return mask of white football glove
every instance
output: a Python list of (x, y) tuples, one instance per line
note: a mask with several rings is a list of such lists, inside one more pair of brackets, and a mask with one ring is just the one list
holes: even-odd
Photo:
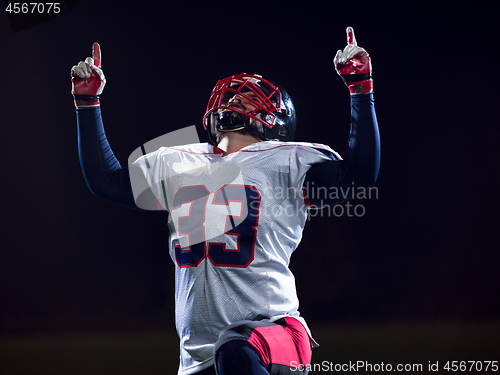
[(334, 59), (335, 68), (338, 74), (343, 80), (352, 95), (367, 94), (373, 92), (373, 84), (371, 58), (365, 49), (358, 46), (352, 27), (347, 27), (346, 31), (347, 37), (347, 46), (342, 50), (339, 49)]
[(101, 68), (101, 51), (98, 43), (94, 43), (93, 46), (92, 57), (85, 58), (85, 61), (81, 61), (71, 69), (72, 85), (72, 91), (75, 101), (75, 106), (79, 108), (86, 107), (93, 107), (101, 105), (99, 97), (103, 90), (106, 82), (104, 74)]

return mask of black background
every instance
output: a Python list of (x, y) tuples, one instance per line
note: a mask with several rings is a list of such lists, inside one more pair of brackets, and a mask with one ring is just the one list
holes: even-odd
[(297, 140), (326, 143), (343, 154), (349, 129), (349, 94), (334, 70), (332, 60), (337, 50), (346, 46), (345, 26), (354, 26), (358, 43), (372, 55), (377, 110), (382, 142), (382, 160), (377, 199), (351, 201), (353, 205), (362, 204), (367, 211), (363, 217), (320, 215), (307, 224), (302, 242), (292, 259), (303, 314), (308, 321), (328, 323), (409, 320), (496, 320), (500, 317), (498, 236), (499, 204), (498, 29), (491, 2), (432, 6), (421, 3), (341, 2), (326, 6), (325, 1), (313, 2), (188, 2), (172, 5), (168, 2), (107, 3), (90, 0), (81, 0), (63, 15), (37, 26), (14, 32), (6, 12), (0, 14), (0, 92), (2, 211), (0, 265), (0, 333), (53, 332), (90, 329), (173, 328), (173, 265), (168, 255), (166, 217), (163, 213), (138, 212), (112, 205), (93, 196), (87, 188), (78, 161), (75, 113), (70, 92), (70, 67), (90, 55), (93, 41), (101, 43), (102, 65), (107, 81), (101, 101), (107, 136), (118, 159), (125, 165), (129, 154), (140, 145), (166, 133), (195, 123), (203, 142), (206, 138), (200, 122), (211, 90), (217, 79), (241, 72), (258, 73), (285, 86), (294, 100), (298, 115)]

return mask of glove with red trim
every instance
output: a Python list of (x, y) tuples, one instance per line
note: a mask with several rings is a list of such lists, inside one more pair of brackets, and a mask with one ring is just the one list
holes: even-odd
[(346, 30), (347, 38), (347, 45), (343, 51), (339, 49), (334, 59), (335, 69), (346, 85), (349, 89), (351, 95), (366, 94), (373, 92), (372, 68), (370, 56), (364, 48), (358, 47), (353, 28), (348, 26)]
[(72, 93), (74, 97), (74, 103), (77, 108), (91, 107), (100, 106), (100, 99), (99, 97), (103, 90), (106, 82), (105, 77), (101, 68), (101, 53), (99, 43), (93, 43), (92, 57), (88, 57), (85, 61), (81, 61), (71, 69), (72, 85)]

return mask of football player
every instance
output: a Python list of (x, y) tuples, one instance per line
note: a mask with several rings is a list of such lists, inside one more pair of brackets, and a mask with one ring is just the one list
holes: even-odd
[(106, 82), (101, 66), (101, 52), (98, 44), (93, 45), (93, 56), (73, 67), (71, 72), (78, 127), (80, 162), (87, 184), (93, 193), (111, 202), (132, 208), (151, 209), (147, 204), (139, 203), (138, 194), (133, 188), (135, 178), (148, 185), (150, 197), (162, 208), (169, 212), (170, 253), (175, 269), (176, 326), (180, 339), (180, 374), (270, 374), (307, 373), (315, 343), (306, 322), (299, 313), (294, 277), (289, 268), (290, 257), (299, 244), (309, 208), (341, 204), (342, 199), (314, 194), (313, 188), (345, 188), (368, 187), (374, 184), (378, 175), (380, 156), (379, 132), (375, 113), (370, 58), (367, 52), (357, 45), (353, 28), (347, 27), (347, 47), (338, 51), (334, 59), (335, 68), (351, 93), (351, 126), (346, 157), (342, 158), (327, 145), (293, 142), (296, 125), (295, 107), (288, 93), (279, 85), (260, 76), (243, 73), (220, 80), (212, 91), (203, 120), (210, 142), (160, 148), (139, 158), (127, 167), (122, 167), (113, 154), (104, 131), (100, 109), (100, 97)]

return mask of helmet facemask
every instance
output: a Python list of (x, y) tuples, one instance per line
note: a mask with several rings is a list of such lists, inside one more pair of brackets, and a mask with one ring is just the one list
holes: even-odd
[[(246, 129), (259, 138), (263, 140), (269, 139), (267, 133), (276, 126), (281, 127), (281, 135), (288, 133), (285, 137), (291, 139), (289, 133), (293, 133), (295, 129), (295, 124), (293, 124), (293, 132), (284, 128), (283, 113), (285, 118), (291, 117), (291, 111), (294, 115), (293, 106), (289, 100), (291, 106), (287, 107), (283, 101), (281, 92), (278, 86), (257, 75), (250, 75), (243, 73), (220, 80), (213, 89), (203, 120), (204, 126), (208, 133), (211, 141), (215, 146), (218, 142), (216, 135), (218, 131), (225, 132)], [(251, 104), (252, 109), (247, 112), (232, 103), (232, 99), (238, 96), (244, 99)], [(280, 129), (276, 129), (273, 133), (278, 134)], [(292, 120), (295, 121), (295, 115)], [(282, 137), (278, 135), (278, 139)]]

